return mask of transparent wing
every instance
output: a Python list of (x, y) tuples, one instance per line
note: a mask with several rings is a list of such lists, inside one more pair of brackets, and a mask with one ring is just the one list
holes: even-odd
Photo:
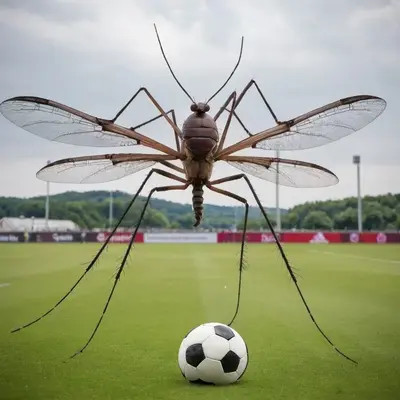
[(216, 160), (223, 160), (227, 156), (243, 149), (251, 147), (272, 150), (296, 150), (307, 149), (323, 145), (340, 139), (364, 127), (370, 123), (382, 113), (386, 107), (386, 101), (379, 97), (367, 95), (360, 95), (342, 99), (311, 111), (293, 119), (282, 122), (271, 128), (260, 132), (227, 147), (218, 152), (216, 156)]
[(306, 162), (278, 158), (237, 156), (229, 156), (223, 159), (233, 166), (248, 174), (258, 178), (272, 182), (277, 182), (281, 185), (285, 186), (301, 188), (314, 188), (331, 186), (337, 184), (339, 180), (335, 174), (321, 166)]
[(35, 97), (22, 96), (9, 99), (0, 104), (0, 111), (9, 121), (31, 133), (54, 142), (58, 142), (82, 146), (106, 147), (123, 146), (131, 146), (140, 144), (137, 140), (131, 138), (117, 133), (105, 131), (98, 118), (59, 103), (46, 99)]
[(103, 155), (87, 156), (64, 159), (56, 161), (44, 167), (37, 172), (37, 177), (41, 180), (58, 183), (79, 183), (84, 184), (101, 183), (116, 180), (139, 171), (150, 167), (158, 162), (173, 160), (172, 156), (165, 155), (139, 154), (107, 154)]
[(363, 128), (379, 116), (386, 109), (386, 101), (380, 98), (372, 96), (355, 96), (343, 99), (307, 113), (288, 122), (291, 127), (285, 132), (257, 142), (256, 148), (271, 150), (296, 150), (312, 148), (327, 144), (340, 139)]

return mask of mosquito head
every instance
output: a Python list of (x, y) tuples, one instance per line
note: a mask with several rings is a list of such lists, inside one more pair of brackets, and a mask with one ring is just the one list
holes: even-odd
[(210, 110), (210, 106), (208, 104), (200, 102), (201, 103), (193, 103), (190, 108), (190, 109), (192, 112), (201, 113), (206, 113)]

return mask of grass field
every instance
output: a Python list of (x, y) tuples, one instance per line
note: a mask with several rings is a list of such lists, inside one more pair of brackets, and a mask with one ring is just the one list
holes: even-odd
[(310, 320), (276, 250), (273, 245), (249, 245), (247, 252), (248, 268), (244, 276), (241, 311), (233, 327), (247, 340), (250, 359), (248, 368), (240, 383), (226, 387), (193, 386), (183, 379), (177, 366), (177, 353), (181, 340), (188, 330), (201, 323), (215, 321), (227, 323), (231, 317), (235, 307), (239, 245), (136, 245), (107, 313), (97, 335), (85, 352), (67, 363), (62, 363), (87, 341), (101, 313), (108, 295), (117, 263), (126, 247), (119, 244), (112, 245), (97, 266), (62, 305), (39, 323), (13, 334), (10, 330), (32, 320), (48, 309), (71, 287), (99, 246), (90, 244), (1, 244), (0, 249), (0, 307), (1, 311), (0, 348), (0, 398), (9, 400), (104, 399), (122, 400), (129, 399), (280, 399), (301, 400), (324, 399), (396, 400), (400, 398), (400, 245), (285, 245), (290, 259), (301, 275), (300, 284), (318, 322), (336, 345), (360, 363), (356, 366), (338, 355), (323, 339)]

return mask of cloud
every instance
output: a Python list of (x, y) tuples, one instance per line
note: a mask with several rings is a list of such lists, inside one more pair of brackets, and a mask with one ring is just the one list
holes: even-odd
[[(146, 85), (163, 107), (176, 109), (179, 125), (188, 114), (190, 103), (171, 77), (160, 53), (152, 22), (156, 22), (166, 54), (178, 78), (197, 101), (209, 97), (225, 80), (237, 60), (241, 36), (245, 35), (245, 46), (241, 65), (231, 82), (212, 102), (213, 114), (232, 90), (240, 91), (251, 78), (255, 78), (280, 120), (291, 118), (339, 98), (356, 94), (372, 94), (384, 97), (388, 102), (387, 110), (374, 122), (360, 132), (327, 146), (298, 152), (286, 152), (281, 156), (315, 162), (333, 170), (342, 182), (329, 189), (308, 190), (282, 189), (281, 204), (287, 206), (307, 200), (341, 197), (355, 193), (352, 154), (361, 154), (363, 165), (363, 193), (376, 193), (400, 190), (397, 124), (400, 56), (399, 1), (367, 0), (324, 2), (309, 0), (298, 3), (286, 0), (260, 1), (219, 0), (191, 2), (176, 0), (167, 3), (159, 0), (115, 1), (38, 0), (33, 3), (29, 1), (3, 1), (0, 6), (0, 36), (7, 39), (0, 42), (0, 52), (7, 56), (0, 59), (0, 90), (3, 99), (17, 95), (34, 95), (51, 98), (99, 117), (112, 118), (139, 87)], [(119, 152), (119, 148), (105, 149), (86, 148), (51, 143), (18, 129), (1, 116), (0, 123), (0, 168), (13, 172), (0, 175), (0, 195), (33, 195), (43, 191), (43, 184), (34, 177), (35, 173), (47, 160), (79, 155)], [(238, 111), (246, 126), (254, 133), (275, 124), (253, 88), (245, 98)], [(139, 97), (121, 117), (119, 123), (132, 126), (156, 115), (157, 111), (145, 97)], [(140, 130), (172, 147), (174, 142), (170, 127), (162, 120)], [(274, 202), (274, 185), (254, 179), (258, 191), (268, 206)], [(118, 182), (96, 186), (134, 191), (141, 173)], [(233, 123), (228, 139), (228, 143), (244, 138), (245, 134), (237, 123)], [(231, 201), (209, 193), (207, 201), (223, 204)], [(236, 173), (233, 168), (217, 166), (216, 174)], [(57, 192), (72, 188), (61, 185), (52, 186)], [(271, 156), (271, 152), (248, 150), (258, 155)], [(179, 200), (181, 195), (172, 193), (162, 197)], [(94, 186), (78, 186), (73, 189), (88, 190)], [(246, 191), (245, 187), (235, 184), (231, 188)], [(223, 131), (222, 117), (218, 127)]]

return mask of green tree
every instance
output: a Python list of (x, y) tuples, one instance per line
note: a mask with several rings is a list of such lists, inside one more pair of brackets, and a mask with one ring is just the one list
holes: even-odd
[(178, 217), (177, 221), (180, 226), (185, 229), (192, 229), (193, 227), (194, 222), (194, 218), (192, 213), (188, 213), (179, 217)]
[(386, 228), (387, 230), (392, 231), (396, 231), (397, 229), (396, 224), (390, 223), (386, 226)]
[(328, 230), (333, 228), (333, 224), (332, 220), (326, 212), (322, 211), (310, 211), (304, 219), (302, 226), (305, 229), (324, 229)]
[(395, 209), (391, 207), (387, 206), (383, 206), (381, 211), (382, 211), (383, 214), (384, 224), (395, 224), (397, 219), (397, 213)]
[(296, 212), (292, 211), (282, 216), (281, 221), (282, 227), (286, 229), (290, 229), (298, 227), (299, 221), (299, 216)]
[[(247, 224), (247, 231), (258, 231), (260, 230), (262, 225), (261, 224), (262, 221), (257, 219), (248, 219)], [(237, 224), (237, 229), (239, 230), (243, 230), (244, 228), (244, 220)]]
[(366, 212), (364, 217), (363, 220), (363, 225), (365, 229), (370, 230), (378, 230), (382, 228), (383, 226), (383, 220), (384, 222), (383, 213), (379, 210), (374, 210), (372, 209), (367, 212)]
[(17, 206), (16, 210), (17, 216), (24, 215), (22, 216), (28, 217), (43, 218), (44, 216), (45, 211), (44, 207), (44, 203), (37, 201), (33, 201), (29, 202), (22, 202)]
[(179, 223), (176, 221), (175, 221), (171, 223), (170, 226), (171, 229), (179, 229), (181, 227)]
[(364, 209), (363, 222), (363, 227), (368, 230), (378, 230), (383, 228), (384, 222), (384, 217), (381, 204), (375, 201), (372, 201), (367, 203)]
[(341, 212), (334, 217), (334, 227), (337, 229), (355, 229), (357, 226), (358, 217), (357, 216), (357, 210), (353, 208), (349, 207), (346, 210)]
[(152, 209), (150, 211), (150, 216), (151, 216), (147, 226), (151, 227), (162, 228), (167, 228), (171, 225), (170, 224), (167, 217), (162, 213), (159, 211)]

